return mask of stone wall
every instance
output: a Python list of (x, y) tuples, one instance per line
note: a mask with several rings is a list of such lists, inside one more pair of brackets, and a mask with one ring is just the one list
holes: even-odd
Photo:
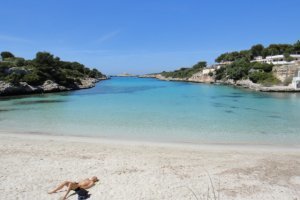
[(294, 64), (284, 65), (274, 66), (273, 68), (273, 72), (274, 76), (280, 80), (280, 81), (284, 82), (289, 81), (287, 82), (291, 82), (293, 77), (295, 77), (300, 69), (300, 62)]

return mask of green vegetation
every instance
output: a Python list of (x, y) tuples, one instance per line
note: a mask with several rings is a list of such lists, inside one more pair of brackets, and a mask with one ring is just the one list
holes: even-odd
[(272, 73), (270, 73), (259, 71), (255, 71), (257, 72), (254, 72), (249, 75), (249, 79), (253, 82), (255, 83), (259, 83), (263, 85), (268, 86), (274, 85), (280, 83), (280, 81), (273, 76)]
[(165, 71), (160, 74), (167, 78), (169, 77), (176, 78), (189, 78), (194, 74), (200, 71), (204, 68), (206, 67), (207, 63), (203, 61), (201, 61), (199, 62), (191, 67), (192, 68), (181, 68), (181, 69), (170, 72), (165, 72)]
[(264, 58), (267, 56), (283, 54), (288, 59), (290, 54), (299, 54), (300, 52), (300, 41), (297, 41), (294, 45), (288, 44), (272, 44), (265, 48), (263, 45), (259, 44), (252, 46), (251, 49), (247, 50), (238, 51), (230, 52), (222, 54), (217, 58), (214, 60), (217, 62), (235, 61), (243, 58), (249, 61), (253, 59), (257, 56), (261, 56)]
[(235, 81), (243, 79), (249, 79), (253, 82), (262, 84), (267, 86), (277, 84), (281, 82), (274, 77), (272, 73), (273, 65), (264, 63), (253, 62), (249, 62), (259, 55), (264, 58), (267, 56), (282, 54), (286, 61), (291, 61), (294, 59), (289, 55), (294, 54), (300, 54), (300, 41), (298, 41), (294, 44), (272, 44), (265, 48), (263, 45), (259, 44), (253, 46), (248, 50), (236, 51), (222, 54), (214, 61), (219, 62), (225, 62), (229, 61), (233, 63), (221, 68), (217, 70), (215, 76), (216, 80), (221, 80), (232, 79)]
[(273, 76), (272, 71), (273, 65), (271, 64), (254, 62), (252, 63), (247, 60), (248, 59), (243, 58), (238, 60), (237, 60), (225, 67), (219, 68), (221, 69), (216, 70), (216, 80), (227, 79), (232, 79), (235, 81), (243, 79), (247, 79), (249, 78), (252, 82), (257, 83), (259, 83), (267, 86), (277, 84), (281, 82)]
[[(294, 59), (289, 55), (294, 54), (300, 54), (300, 41), (298, 41), (294, 44), (272, 44), (265, 48), (263, 45), (259, 44), (253, 46), (248, 50), (236, 51), (222, 54), (214, 61), (219, 62), (226, 62), (230, 61), (230, 63), (218, 69), (214, 72), (210, 72), (209, 75), (215, 78), (215, 80), (227, 80), (231, 79), (235, 81), (246, 79), (250, 79), (254, 83), (258, 83), (267, 86), (278, 84), (288, 84), (291, 82), (282, 83), (275, 77), (272, 72), (273, 68), (272, 64), (263, 63), (255, 62), (251, 62), (255, 57), (260, 56), (265, 57), (271, 55), (283, 54), (286, 61), (290, 61)], [(189, 78), (194, 74), (201, 71), (202, 69), (206, 67), (206, 62), (202, 62), (204, 61), (198, 63), (190, 68), (182, 68), (174, 71), (168, 72), (163, 72), (160, 74), (167, 78), (180, 78), (185, 79)]]
[(68, 87), (74, 87), (76, 83), (80, 83), (80, 79), (85, 78), (101, 78), (105, 76), (96, 69), (92, 69), (92, 70), (77, 62), (73, 62), (61, 61), (59, 57), (55, 57), (51, 54), (47, 52), (38, 52), (33, 60), (26, 60), (23, 58), (15, 57), (12, 53), (8, 52), (1, 52), (2, 61), (0, 63), (0, 79), (17, 85), (21, 82), (26, 82), (31, 85), (35, 86), (43, 84), (47, 80), (51, 80), (61, 85)]
[(3, 59), (12, 58), (16, 57), (10, 52), (4, 51), (5, 52), (1, 52), (1, 58)]

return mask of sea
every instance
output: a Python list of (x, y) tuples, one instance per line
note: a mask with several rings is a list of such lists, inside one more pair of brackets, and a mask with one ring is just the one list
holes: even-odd
[(0, 97), (0, 132), (6, 133), (59, 135), (93, 137), (114, 139), (188, 143), (198, 144), (202, 143), (217, 144), (256, 144), (279, 145), (300, 145), (300, 93), (263, 93), (221, 85), (165, 81), (148, 78), (122, 77), (114, 77), (100, 82), (94, 88), (67, 92), (8, 97)]

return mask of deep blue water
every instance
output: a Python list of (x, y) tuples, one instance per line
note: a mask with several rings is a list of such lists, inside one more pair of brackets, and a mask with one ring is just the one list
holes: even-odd
[(5, 131), (23, 133), (38, 133), (67, 135), (96, 136), (123, 139), (132, 139), (186, 142), (230, 143), (271, 144), (300, 144), (300, 94), (259, 93), (225, 86), (178, 82), (169, 82), (152, 79), (126, 78), (113, 78), (109, 80), (100, 82), (95, 88), (70, 92), (10, 98), (0, 98), (0, 131)]

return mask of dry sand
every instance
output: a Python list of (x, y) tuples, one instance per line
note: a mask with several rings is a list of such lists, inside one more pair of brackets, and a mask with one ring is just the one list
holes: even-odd
[[(95, 175), (100, 177), (100, 183), (89, 190), (92, 195), (90, 199), (99, 200), (105, 199), (109, 200), (166, 199), (208, 199), (214, 199), (213, 189), (210, 180), (210, 175), (214, 188), (216, 199), (226, 200), (231, 199), (275, 199), (282, 200), (287, 199), (291, 200), (300, 199), (300, 147), (290, 147), (226, 145), (186, 145), (138, 142), (112, 141), (101, 139), (58, 136), (0, 134), (0, 199), (7, 200), (40, 200), (53, 199), (58, 200), (64, 193), (59, 193), (48, 195), (47, 191), (51, 189), (64, 180), (72, 180), (77, 181)], [(78, 199), (74, 196), (68, 199)]]

